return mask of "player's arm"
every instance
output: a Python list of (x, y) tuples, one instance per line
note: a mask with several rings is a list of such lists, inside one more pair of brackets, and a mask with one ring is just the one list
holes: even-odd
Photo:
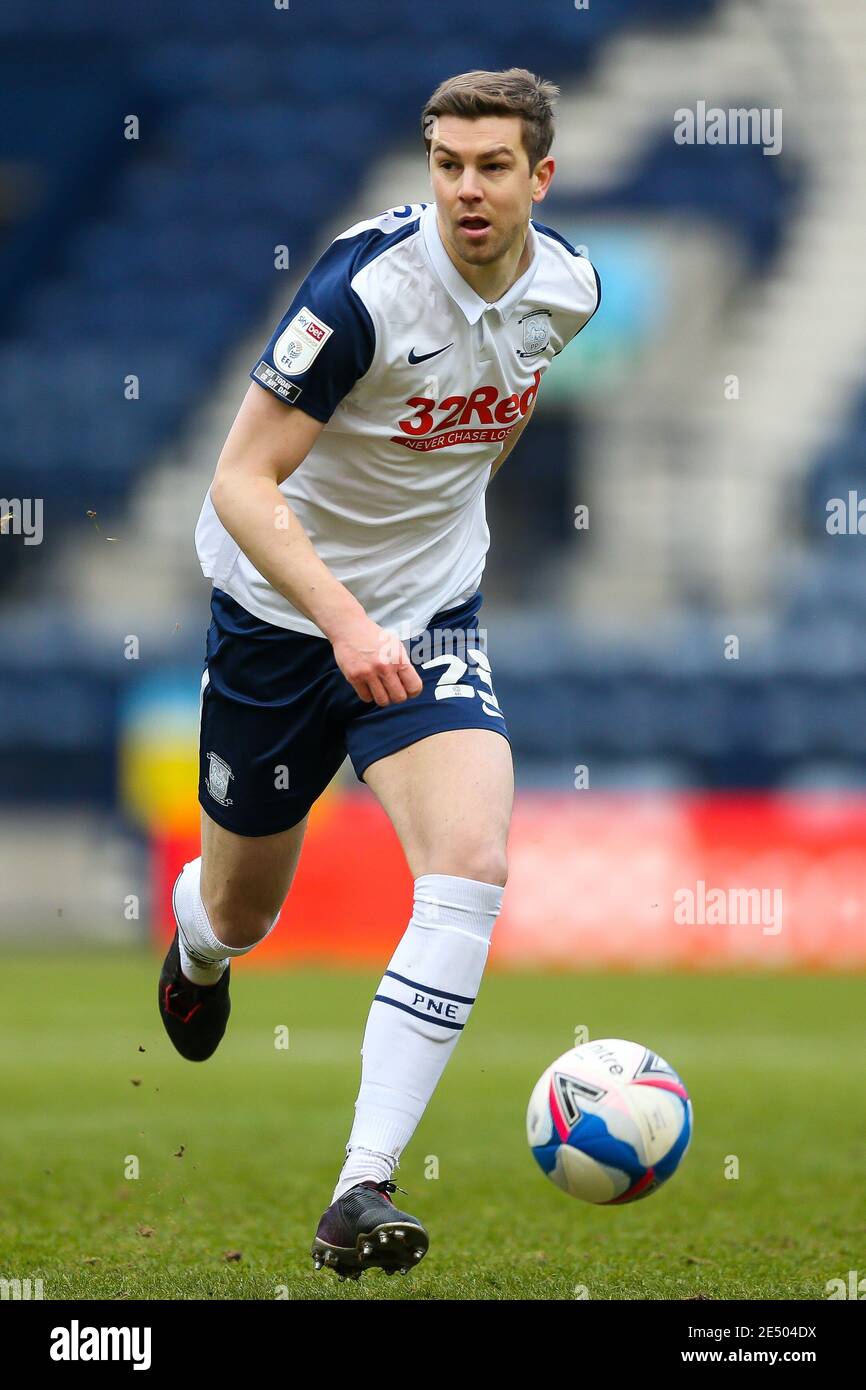
[(533, 400), (528, 410), (519, 423), (514, 428), (506, 441), (500, 454), (492, 465), (488, 486), (497, 472), (516, 445), (528, 423), (532, 415), (535, 405), (536, 396)]
[(302, 464), (325, 425), (299, 408), (290, 406), (256, 384), (251, 384), (222, 450), (211, 489), (211, 501), (223, 525), (258, 571), (303, 614), (312, 620), (331, 641), (339, 668), (361, 698), (382, 705), (403, 701), (420, 691), (423, 686), (400, 641), (369, 619), (360, 603), (319, 558), (306, 532), (279, 489), (279, 484)]

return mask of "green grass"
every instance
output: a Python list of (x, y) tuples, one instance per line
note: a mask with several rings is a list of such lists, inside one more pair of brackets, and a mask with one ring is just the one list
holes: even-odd
[[(863, 1045), (866, 984), (862, 978), (487, 975), (471, 1021), (396, 1176), (409, 1195), (396, 1197), (431, 1230), (431, 1253), (405, 1280), (371, 1272), (355, 1285), (312, 1270), (308, 1247), (342, 1161), (360, 1074), (360, 1042), (377, 974), (329, 971), (235, 972), (230, 1030), (215, 1058), (203, 1065), (186, 1064), (172, 1051), (155, 1010), (156, 962), (144, 955), (3, 956), (0, 989), (4, 1150), (0, 1226), (0, 1277), (43, 1278), (45, 1298), (273, 1299), (279, 1295), (309, 1299), (571, 1299), (582, 1284), (592, 1299), (823, 1298), (826, 1280), (866, 1268), (862, 1175), (866, 1162), (866, 1050)], [(664, 1189), (631, 1207), (603, 1210), (569, 1199), (545, 1179), (527, 1151), (523, 1124), (529, 1091), (546, 1064), (570, 1046), (580, 1023), (596, 1036), (629, 1036), (652, 1046), (682, 1072), (695, 1104), (695, 1136), (683, 1166)], [(274, 1028), (289, 1027), (289, 1050), (274, 1049)], [(140, 1178), (124, 1178), (126, 1155), (138, 1156)], [(728, 1154), (739, 1157), (739, 1180), (723, 1176)], [(438, 1179), (424, 1176), (430, 1155), (439, 1159)]]

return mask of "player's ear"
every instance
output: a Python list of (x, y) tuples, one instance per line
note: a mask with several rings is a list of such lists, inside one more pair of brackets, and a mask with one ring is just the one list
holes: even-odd
[(542, 202), (547, 193), (555, 171), (555, 162), (552, 157), (548, 156), (538, 162), (533, 173), (533, 186), (532, 199), (533, 203)]

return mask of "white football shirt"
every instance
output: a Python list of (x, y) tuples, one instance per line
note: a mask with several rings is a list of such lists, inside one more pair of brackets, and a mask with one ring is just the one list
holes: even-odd
[[(324, 563), (360, 602), (371, 619), (407, 640), (420, 634), (436, 612), (460, 605), (478, 589), (489, 543), (484, 492), (492, 466), (512, 430), (531, 407), (548, 364), (596, 313), (601, 293), (598, 276), (589, 261), (553, 230), (529, 221), (530, 266), (498, 301), (488, 305), (462, 277), (444, 249), (433, 203), (395, 207), (349, 228), (331, 243), (303, 282), (250, 377), (262, 387), (326, 424), (310, 453), (279, 488)], [(252, 614), (275, 625), (320, 637), (325, 634), (261, 576), (221, 525), (208, 493), (195, 531), (202, 572)]]

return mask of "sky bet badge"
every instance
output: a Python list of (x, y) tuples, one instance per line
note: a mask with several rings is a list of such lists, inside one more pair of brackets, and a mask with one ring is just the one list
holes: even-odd
[(293, 318), (278, 339), (274, 347), (274, 363), (277, 369), (289, 376), (300, 374), (308, 370), (317, 355), (334, 330), (304, 307)]

